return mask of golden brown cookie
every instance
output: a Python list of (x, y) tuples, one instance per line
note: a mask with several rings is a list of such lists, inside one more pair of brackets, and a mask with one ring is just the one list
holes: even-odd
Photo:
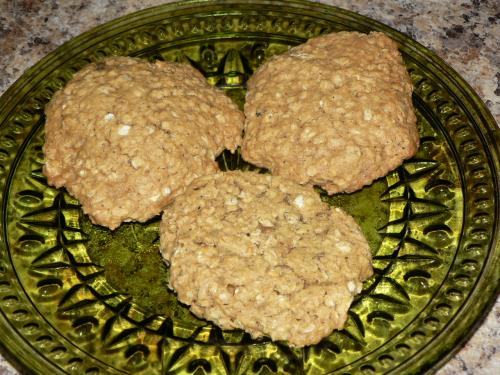
[(162, 256), (170, 263), (170, 285), (176, 292), (180, 301), (189, 305), (192, 312), (198, 316), (212, 321), (224, 329), (240, 328), (248, 332), (255, 338), (269, 336), (274, 340), (286, 340), (291, 346), (302, 346), (316, 343), (336, 329), (342, 328), (347, 317), (347, 311), (355, 295), (361, 291), (363, 281), (372, 274), (370, 249), (359, 227), (353, 218), (338, 208), (330, 208), (312, 188), (298, 185), (281, 177), (247, 172), (226, 172), (198, 178), (164, 212), (160, 228)]
[(281, 175), (301, 184), (319, 185), (330, 193), (355, 191), (385, 175), (415, 153), (420, 142), (412, 105), (412, 85), (395, 42), (382, 33), (374, 32), (367, 35), (355, 32), (338, 32), (311, 39), (306, 43), (291, 49), (286, 53), (272, 58), (256, 71), (249, 81), (245, 107), (246, 118), (242, 154), (245, 160), (271, 170), (273, 174)]
[(228, 97), (208, 84), (202, 75), (191, 66), (167, 62), (150, 63), (144, 60), (125, 57), (117, 57), (90, 64), (76, 74), (62, 90), (56, 93), (46, 109), (44, 172), (49, 184), (59, 187), (63, 186), (81, 202), (83, 209), (95, 223), (114, 229), (125, 221), (145, 221), (161, 212), (162, 208), (195, 178), (217, 170), (214, 158), (225, 148), (233, 150), (240, 144), (243, 115)]

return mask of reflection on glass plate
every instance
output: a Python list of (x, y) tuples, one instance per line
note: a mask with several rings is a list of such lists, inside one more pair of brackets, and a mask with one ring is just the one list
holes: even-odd
[[(157, 7), (115, 20), (72, 40), (42, 60), (10, 88), (0, 101), (0, 174), (2, 189), (0, 268), (0, 342), (27, 367), (39, 373), (110, 374), (127, 373), (142, 374), (209, 373), (213, 374), (274, 373), (306, 374), (419, 373), (436, 368), (471, 331), (494, 299), (499, 280), (498, 217), (499, 134), (494, 120), (468, 85), (436, 56), (407, 37), (373, 20), (335, 8), (302, 2), (268, 3), (262, 1), (249, 4), (184, 3)], [(421, 139), (419, 154), (385, 178), (354, 194), (330, 197), (318, 190), (325, 202), (344, 207), (361, 225), (373, 248), (375, 273), (351, 307), (345, 329), (334, 332), (318, 345), (298, 350), (266, 339), (255, 341), (242, 331), (225, 331), (193, 316), (167, 289), (168, 271), (158, 256), (158, 218), (145, 224), (127, 224), (112, 232), (92, 225), (81, 211), (78, 202), (62, 190), (49, 187), (41, 171), (43, 160), (43, 109), (48, 100), (84, 65), (110, 55), (127, 55), (189, 63), (201, 71), (210, 83), (224, 89), (238, 104), (243, 104), (246, 80), (259, 65), (268, 58), (315, 35), (342, 30), (383, 31), (399, 42), (415, 87), (414, 100)], [(252, 168), (237, 156), (226, 153), (218, 159), (222, 169)]]

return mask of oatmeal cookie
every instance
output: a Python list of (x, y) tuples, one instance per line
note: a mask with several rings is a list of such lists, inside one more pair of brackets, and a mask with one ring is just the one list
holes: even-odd
[(209, 85), (201, 74), (189, 65), (158, 61), (154, 63), (127, 57), (116, 57), (90, 64), (76, 74), (64, 88), (56, 93), (46, 109), (45, 140), (45, 164), (43, 169), (50, 185), (64, 187), (81, 202), (84, 212), (88, 214), (93, 222), (113, 229), (127, 221), (145, 221), (161, 212), (162, 208), (188, 185), (194, 178), (217, 171), (215, 157), (225, 148), (235, 150), (240, 143), (244, 116), (232, 101), (221, 92)]
[(338, 208), (330, 208), (312, 188), (298, 185), (281, 177), (247, 172), (226, 172), (198, 178), (186, 189), (185, 193), (165, 210), (160, 228), (161, 250), (163, 256), (170, 264), (170, 285), (177, 293), (180, 301), (189, 305), (192, 312), (198, 316), (214, 322), (223, 329), (243, 329), (256, 338), (269, 335), (273, 340), (286, 340), (291, 345), (299, 347), (317, 343), (335, 329), (342, 328), (347, 317), (347, 311), (355, 295), (361, 291), (363, 281), (372, 274), (370, 248), (355, 220)]
[(353, 32), (338, 32), (311, 39), (307, 42), (271, 59), (258, 69), (248, 82), (248, 90), (244, 109), (246, 117), (242, 154), (245, 160), (271, 170), (273, 174), (281, 175), (301, 184), (321, 185), (330, 194), (340, 192), (352, 192), (385, 175), (415, 154), (419, 144), (418, 130), (412, 104), (412, 83), (404, 65), (396, 43), (383, 33), (375, 32), (368, 34)]

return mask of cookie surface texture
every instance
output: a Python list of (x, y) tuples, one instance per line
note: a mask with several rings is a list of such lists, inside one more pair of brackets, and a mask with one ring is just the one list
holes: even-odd
[(244, 159), (259, 166), (269, 168), (275, 175), (281, 175), (301, 184), (321, 185), (330, 194), (340, 192), (353, 192), (385, 175), (415, 154), (419, 143), (418, 131), (412, 104), (412, 84), (395, 42), (382, 33), (376, 32), (365, 34), (354, 32), (338, 32), (311, 39), (281, 55), (274, 56), (256, 71), (249, 81), (245, 107), (245, 134), (242, 149)]
[(185, 192), (164, 211), (160, 228), (161, 255), (170, 263), (170, 285), (176, 292), (180, 301), (189, 305), (194, 314), (213, 322), (223, 329), (239, 328), (248, 332), (255, 338), (269, 336), (274, 340), (286, 340), (290, 345), (299, 347), (316, 343), (336, 329), (343, 327), (353, 296), (360, 292), (363, 281), (372, 274), (371, 257), (369, 246), (354, 219), (339, 208), (330, 208), (312, 188), (302, 186), (279, 177), (248, 172), (225, 172), (196, 179)]
[(49, 184), (59, 187), (63, 186), (81, 202), (83, 210), (93, 222), (114, 229), (124, 221), (145, 221), (161, 212), (162, 208), (179, 193), (195, 178), (217, 170), (214, 158), (225, 148), (234, 150), (240, 142), (244, 116), (226, 95), (209, 85), (201, 74), (189, 65), (164, 62), (150, 63), (144, 60), (124, 57), (115, 57), (91, 64), (79, 71), (65, 87), (56, 93), (46, 109), (45, 142), (44, 148), (45, 160), (44, 171)]

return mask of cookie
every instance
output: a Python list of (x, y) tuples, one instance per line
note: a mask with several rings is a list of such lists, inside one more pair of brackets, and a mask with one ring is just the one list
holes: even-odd
[(382, 33), (376, 32), (365, 34), (354, 32), (338, 32), (311, 39), (307, 42), (271, 59), (258, 69), (248, 82), (248, 90), (244, 109), (246, 118), (242, 154), (245, 160), (271, 170), (273, 174), (284, 176), (300, 184), (319, 185), (330, 194), (341, 192), (353, 192), (385, 175), (415, 154), (419, 144), (418, 130), (412, 104), (412, 83), (404, 65), (396, 43)]
[(127, 57), (116, 57), (90, 64), (76, 74), (66, 86), (55, 94), (46, 109), (45, 140), (44, 150), (45, 158), (44, 172), (50, 185), (64, 187), (81, 202), (83, 210), (93, 222), (114, 229), (123, 222), (134, 221), (144, 222), (157, 214), (196, 177), (215, 172), (217, 168), (214, 159), (225, 148), (235, 150), (240, 143), (244, 116), (232, 101), (220, 91), (210, 86), (199, 72), (189, 65), (158, 61), (154, 63)]
[(317, 343), (335, 329), (342, 328), (347, 317), (347, 311), (355, 295), (361, 291), (363, 281), (372, 274), (370, 249), (359, 227), (353, 218), (338, 208), (330, 208), (312, 188), (298, 185), (281, 177), (240, 171), (213, 174), (194, 180), (182, 196), (165, 209), (160, 227), (161, 253), (170, 265), (170, 286), (175, 290), (180, 301), (189, 305), (192, 312), (198, 316), (212, 321), (223, 329), (243, 329), (256, 338), (269, 335), (273, 340), (286, 340), (290, 345), (299, 347)]

